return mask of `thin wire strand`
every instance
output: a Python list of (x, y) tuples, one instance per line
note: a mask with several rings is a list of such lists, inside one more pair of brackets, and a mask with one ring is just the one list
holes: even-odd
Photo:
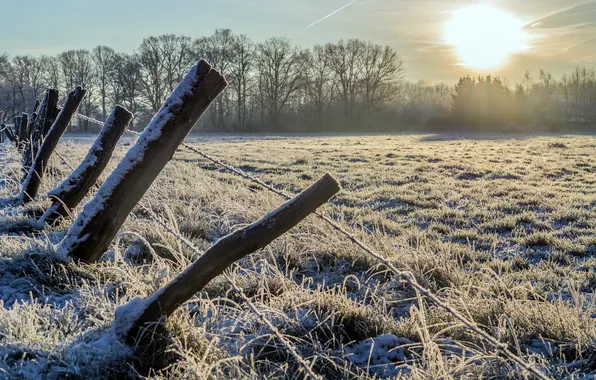
[[(300, 364), (304, 369), (309, 378), (316, 379), (322, 379), (322, 377), (314, 372), (311, 367), (306, 361), (298, 352), (291, 342), (289, 342), (277, 328), (250, 300), (241, 289), (227, 273), (223, 274), (234, 290), (243, 300), (251, 311), (256, 314), (261, 321), (267, 326), (290, 353)], [(160, 225), (192, 251), (196, 257), (200, 257), (203, 253), (179, 233), (175, 231), (163, 221), (150, 209), (139, 203), (140, 208), (148, 214), (150, 219)]]

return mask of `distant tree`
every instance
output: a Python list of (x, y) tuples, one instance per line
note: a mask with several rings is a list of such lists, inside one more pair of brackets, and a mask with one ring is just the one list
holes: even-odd
[(312, 115), (312, 117), (306, 117), (311, 126), (310, 131), (321, 130), (328, 121), (328, 116), (326, 112), (330, 106), (334, 98), (334, 74), (331, 67), (331, 58), (324, 46), (316, 45), (312, 50), (305, 53), (304, 76), (305, 83), (304, 87), (306, 95), (307, 111), (307, 115)]
[(326, 51), (330, 58), (330, 64), (334, 74), (335, 82), (337, 93), (343, 104), (345, 120), (348, 123), (357, 124), (354, 119), (357, 100), (360, 93), (361, 73), (364, 68), (360, 61), (366, 48), (366, 44), (360, 40), (352, 39), (347, 41), (342, 40), (334, 44), (326, 44)]
[(107, 102), (109, 98), (110, 83), (115, 73), (114, 68), (116, 53), (112, 48), (101, 45), (93, 49), (92, 54), (92, 58), (94, 65), (97, 79), (98, 89), (101, 105), (101, 111), (102, 119), (105, 120), (107, 116), (108, 108)]
[(254, 83), (253, 74), (255, 63), (255, 56), (256, 52), (254, 43), (245, 35), (240, 35), (235, 37), (233, 52), (235, 53), (232, 60), (230, 69), (231, 87), (235, 93), (236, 103), (237, 126), (239, 131), (252, 131), (247, 129), (247, 121), (249, 109), (248, 104), (250, 92)]
[(133, 113), (137, 113), (140, 108), (140, 101), (142, 94), (143, 83), (142, 78), (142, 66), (137, 55), (117, 54), (114, 59), (114, 77), (112, 81), (112, 92), (114, 95), (114, 103), (120, 103)]
[(485, 77), (479, 77), (475, 79), (469, 76), (461, 77), (452, 96), (452, 103), (451, 112), (455, 119), (461, 122), (464, 127), (472, 128), (475, 130), (486, 130), (501, 129), (514, 121), (513, 105), (510, 91), (498, 77), (494, 78), (490, 75)]
[(140, 63), (142, 68), (141, 73), (141, 82), (143, 86), (143, 93), (145, 102), (151, 111), (157, 113), (165, 99), (168, 85), (166, 84), (164, 79), (166, 70), (162, 53), (163, 51), (160, 39), (156, 37), (148, 37), (143, 40), (139, 48), (138, 54)]
[(302, 83), (303, 76), (302, 73), (304, 58), (304, 54), (296, 47), (292, 45), (288, 39), (282, 38), (271, 38), (258, 45), (258, 53), (257, 58), (259, 73), (259, 86), (261, 105), (264, 115), (266, 115), (270, 126), (275, 130), (280, 130), (280, 117), (282, 113), (290, 103), (292, 97), (296, 94)]
[[(234, 70), (234, 61), (237, 56), (238, 37), (234, 35), (230, 29), (218, 29), (211, 35), (197, 39), (194, 43), (194, 50), (196, 55), (204, 58), (209, 61), (212, 65), (225, 75), (231, 75)], [(210, 108), (211, 120), (214, 127), (223, 130), (227, 129), (227, 121), (229, 109), (230, 97), (228, 92), (224, 92), (216, 100), (214, 105)]]
[[(91, 117), (98, 107), (95, 101), (97, 97), (96, 89), (96, 73), (91, 54), (88, 50), (72, 50), (61, 53), (58, 57), (60, 62), (64, 84), (62, 88), (63, 95), (73, 88), (79, 85), (87, 89), (87, 93), (78, 111), (86, 116)], [(82, 123), (84, 132), (89, 132), (90, 125), (87, 120)]]

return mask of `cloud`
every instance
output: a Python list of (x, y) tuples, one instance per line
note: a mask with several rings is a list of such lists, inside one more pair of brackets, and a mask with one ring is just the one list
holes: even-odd
[(567, 28), (572, 27), (577, 28), (596, 27), (596, 1), (591, 1), (557, 11), (545, 17), (533, 21), (524, 27), (528, 29), (546, 29)]

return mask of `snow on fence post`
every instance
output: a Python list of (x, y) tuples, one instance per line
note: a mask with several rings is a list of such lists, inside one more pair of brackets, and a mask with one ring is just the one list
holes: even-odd
[(31, 136), (22, 157), (23, 169), (25, 176), (27, 175), (39, 148), (41, 141), (44, 136), (44, 131), (47, 131), (55, 119), (58, 113), (57, 105), (59, 98), (59, 92), (55, 89), (47, 88), (44, 99), (39, 108), (39, 112), (31, 131), (30, 132)]
[(94, 262), (106, 251), (117, 232), (136, 204), (142, 197), (167, 163), (171, 160), (178, 147), (201, 116), (213, 101), (226, 87), (227, 83), (222, 75), (205, 61), (201, 59), (189, 72), (168, 98), (124, 158), (100, 188), (94, 198), (85, 205), (84, 209), (72, 226), (58, 248), (60, 254), (67, 255), (79, 261)]
[(201, 256), (174, 279), (147, 299), (143, 300), (138, 311), (138, 316), (131, 325), (122, 327), (129, 343), (134, 342), (146, 326), (158, 322), (164, 317), (171, 315), (177, 308), (206, 286), (210, 281), (239, 259), (264, 247), (296, 225), (335, 195), (341, 188), (338, 182), (329, 174), (325, 174), (322, 178), (294, 198), (288, 201), (256, 222), (220, 239)]
[(87, 194), (91, 188), (97, 181), (99, 177), (107, 165), (120, 138), (132, 120), (134, 115), (123, 107), (118, 104), (107, 119), (100, 133), (88, 153), (86, 157), (75, 171), (56, 188), (49, 192), (47, 195), (53, 199), (53, 203), (46, 211), (39, 221), (48, 224), (52, 224), (61, 217), (66, 217), (70, 215), (73, 209), (77, 207), (80, 202)]
[(47, 135), (43, 140), (32, 165), (23, 183), (22, 191), (19, 197), (19, 201), (23, 204), (27, 203), (32, 200), (37, 196), (38, 190), (46, 170), (47, 170), (47, 164), (54, 150), (69, 124), (72, 117), (86, 94), (86, 90), (79, 86), (70, 91), (63, 107), (56, 118)]
[(5, 139), (5, 131), (6, 127), (5, 124), (1, 124), (0, 127), (0, 144), (4, 143)]

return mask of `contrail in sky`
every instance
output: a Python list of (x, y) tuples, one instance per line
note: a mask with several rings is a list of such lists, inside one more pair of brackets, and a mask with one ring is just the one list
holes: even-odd
[(358, 1), (359, 0), (352, 0), (352, 1), (325, 16), (304, 28), (304, 30), (307, 30), (320, 23), (329, 18), (348, 7)]

